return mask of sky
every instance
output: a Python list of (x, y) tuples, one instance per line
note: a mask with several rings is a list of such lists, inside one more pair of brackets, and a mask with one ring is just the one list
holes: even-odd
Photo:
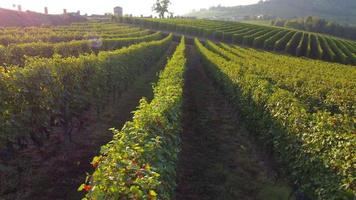
[[(81, 14), (102, 14), (110, 12), (113, 12), (113, 7), (117, 6), (121, 6), (124, 10), (124, 14), (132, 14), (138, 16), (142, 14), (146, 16), (152, 14), (152, 6), (156, 0), (0, 0), (0, 7), (4, 8), (13, 9), (13, 5), (21, 5), (23, 11), (28, 10), (40, 12), (44, 12), (44, 7), (47, 6), (50, 14), (57, 14), (62, 13), (64, 8), (66, 8), (68, 12), (75, 12), (80, 9)], [(243, 5), (252, 4), (258, 2), (258, 0), (171, 0), (172, 3), (170, 11), (172, 11), (176, 15), (182, 15), (188, 13), (194, 9), (198, 10), (202, 8), (207, 8), (218, 5), (227, 6)]]

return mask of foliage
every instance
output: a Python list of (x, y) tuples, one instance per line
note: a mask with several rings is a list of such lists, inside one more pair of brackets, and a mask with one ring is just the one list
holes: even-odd
[[(30, 57), (38, 56), (41, 57), (51, 57), (55, 54), (59, 54), (66, 57), (71, 56), (77, 56), (80, 54), (93, 52), (97, 53), (100, 49), (105, 50), (102, 46), (104, 40), (107, 44), (114, 41), (115, 43), (111, 45), (113, 49), (116, 43), (118, 49), (129, 44), (137, 43), (145, 39), (149, 39), (151, 31), (115, 23), (101, 23), (89, 22), (87, 23), (83, 23), (73, 24), (69, 26), (51, 27), (27, 27), (21, 28), (17, 27), (0, 29), (0, 42), (3, 46), (0, 45), (0, 65), (12, 65), (10, 64), (24, 65), (25, 61), (25, 56)], [(153, 39), (156, 35), (151, 35)]]
[(309, 16), (310, 17), (306, 17), (295, 19), (276, 19), (271, 22), (271, 24), (275, 26), (279, 26), (291, 28), (308, 31), (320, 33), (323, 33), (336, 36), (338, 37), (342, 37), (354, 40), (356, 40), (356, 27), (350, 26), (344, 26), (340, 24), (317, 17)]
[(37, 43), (11, 44), (0, 53), (3, 60), (1, 60), (3, 63), (23, 66), (25, 63), (26, 57), (40, 57), (49, 58), (56, 54), (60, 55), (64, 57), (69, 57), (73, 56), (77, 57), (82, 54), (102, 51), (113, 50), (117, 49), (137, 43), (142, 42), (156, 40), (162, 38), (161, 33), (157, 32), (152, 34), (135, 37), (119, 38), (96, 39), (86, 40), (76, 40), (67, 42), (51, 43), (35, 42)]
[[(355, 74), (353, 67), (349, 67), (342, 65), (323, 62), (312, 62), (309, 60), (303, 60), (296, 58), (281, 55), (279, 56), (266, 52), (261, 52), (251, 49), (247, 50), (236, 46), (232, 47), (225, 44), (221, 44), (222, 48), (219, 47), (210, 42), (207, 42), (207, 47), (217, 53), (230, 60), (240, 63), (242, 58), (247, 60), (251, 66), (245, 70), (251, 73), (260, 75), (281, 87), (291, 92), (308, 106), (308, 110), (312, 112), (316, 110), (326, 110), (332, 113), (345, 114), (350, 116), (354, 116), (356, 112), (354, 106), (354, 97), (356, 94), (354, 90), (356, 83), (354, 80)], [(279, 65), (278, 69), (274, 67), (275, 65)]]
[[(356, 194), (355, 181), (355, 172), (353, 167), (356, 144), (354, 121), (354, 111), (350, 116), (343, 114), (333, 114), (325, 109), (309, 110), (307, 105), (302, 101), (302, 97), (293, 94), (293, 84), (291, 89), (282, 84), (288, 75), (288, 57), (270, 55), (262, 60), (257, 51), (239, 48), (237, 52), (227, 51), (211, 43), (207, 44), (215, 53), (204, 47), (199, 41), (195, 40), (196, 45), (201, 55), (207, 69), (223, 91), (241, 111), (251, 132), (272, 152), (285, 167), (286, 173), (300, 189), (313, 199), (352, 199)], [(315, 74), (307, 70), (318, 70), (318, 66), (323, 68), (319, 70), (329, 70), (327, 66), (323, 67), (323, 63), (312, 63), (315, 65), (308, 65), (300, 60), (302, 65), (296, 66), (297, 60), (292, 58), (291, 67), (303, 73), (305, 78), (299, 80), (308, 80), (310, 75)], [(353, 79), (355, 71), (352, 67), (340, 66), (338, 70), (346, 70), (353, 75), (345, 82), (355, 86)], [(308, 87), (317, 91), (321, 84), (316, 84)], [(301, 74), (295, 74), (296, 80), (290, 82), (291, 84), (300, 83), (297, 78)], [(338, 83), (333, 79), (333, 74), (330, 74), (330, 83)], [(254, 62), (250, 62), (252, 58), (257, 56)], [(329, 68), (331, 73), (337, 69)], [(270, 59), (270, 64), (263, 64)], [(238, 56), (233, 54), (243, 52)], [(271, 75), (265, 75), (268, 70)], [(356, 100), (351, 100), (353, 106)], [(271, 53), (263, 53), (267, 55)]]
[(158, 14), (160, 18), (164, 18), (165, 17), (165, 13), (168, 13), (169, 12), (168, 9), (170, 2), (171, 4), (170, 0), (156, 0), (156, 3), (154, 4), (152, 9)]
[(1, 83), (0, 81), (1, 97), (0, 108), (1, 112), (0, 123), (1, 127), (0, 136), (0, 145), (7, 143), (13, 146), (31, 141), (40, 147), (43, 140), (47, 138), (52, 132), (50, 130), (57, 126), (63, 127), (65, 137), (70, 137), (70, 127), (76, 120), (80, 120), (83, 113), (91, 107), (96, 109), (99, 113), (111, 97), (119, 96), (136, 77), (146, 71), (147, 67), (155, 63), (168, 47), (173, 37), (171, 35), (162, 40), (150, 42), (145, 42), (115, 51), (101, 52), (97, 55), (81, 55), (77, 57), (64, 58), (56, 56), (49, 59), (33, 59), (28, 62), (24, 68), (14, 67), (0, 71)]
[[(354, 55), (351, 53), (355, 51), (356, 46), (356, 42), (341, 39), (319, 34), (310, 33), (282, 28), (257, 25), (243, 23), (209, 20), (183, 19), (177, 18), (171, 19), (121, 18), (121, 21), (134, 24), (148, 28), (159, 29), (169, 31), (175, 30), (184, 34), (189, 34), (195, 36), (208, 38), (251, 46), (270, 50), (286, 52), (291, 55), (302, 56), (310, 58), (318, 59), (354, 65)], [(346, 43), (346, 48), (342, 47), (341, 43)]]
[(4, 65), (5, 57), (6, 48), (4, 46), (0, 45), (0, 66)]
[[(127, 33), (133, 33), (137, 32), (142, 31), (140, 28), (134, 27), (125, 26), (121, 24), (89, 23), (83, 23), (79, 24), (75, 24), (70, 26), (53, 27), (43, 28), (38, 27), (12, 28), (0, 29), (0, 44), (7, 46), (11, 44), (31, 43), (38, 42), (51, 43), (64, 42), (68, 42), (74, 40), (86, 40), (94, 38), (104, 38), (121, 37), (126, 35), (127, 38)], [(132, 35), (128, 35), (132, 37)]]
[(186, 60), (185, 55), (185, 43), (183, 37), (176, 51), (159, 77), (159, 81), (154, 88), (154, 98), (150, 104), (144, 99), (140, 100), (140, 105), (134, 115), (132, 122), (127, 122), (121, 131), (115, 129), (111, 129), (115, 135), (113, 140), (108, 144), (102, 147), (101, 155), (93, 159), (96, 169), (92, 176), (88, 177), (88, 182), (80, 186), (79, 190), (85, 189), (85, 186), (91, 185), (86, 198), (91, 199), (172, 199), (175, 189), (175, 179), (177, 156), (180, 149), (180, 133), (182, 128), (181, 123), (181, 110), (183, 94), (183, 76), (185, 69)]

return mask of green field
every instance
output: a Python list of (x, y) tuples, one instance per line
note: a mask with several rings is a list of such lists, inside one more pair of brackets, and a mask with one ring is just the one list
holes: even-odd
[(63, 26), (12, 28), (0, 28), (0, 199), (77, 199), (83, 197), (90, 199), (297, 199), (354, 199), (356, 194), (355, 180), (356, 142), (356, 42), (319, 34), (253, 24), (191, 19), (165, 19), (121, 18), (116, 21), (106, 22), (91, 21)]
[(289, 29), (258, 24), (254, 24), (234, 22), (203, 20), (181, 19), (165, 19), (167, 20), (155, 19), (125, 18), (120, 18), (121, 22), (136, 24), (144, 27), (162, 30), (171, 31), (203, 37), (251, 47), (258, 48), (286, 53), (291, 55), (300, 56), (345, 64), (355, 65), (356, 61), (356, 43), (352, 41), (320, 34)]

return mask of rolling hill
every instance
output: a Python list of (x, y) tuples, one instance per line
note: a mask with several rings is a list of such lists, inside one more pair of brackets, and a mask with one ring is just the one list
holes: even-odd
[(187, 16), (202, 18), (227, 19), (242, 19), (247, 16), (256, 16), (261, 15), (285, 18), (291, 18), (307, 16), (317, 16), (342, 23), (356, 24), (356, 1), (352, 0), (337, 0), (339, 1), (331, 0), (268, 0), (264, 1), (260, 1), (259, 3), (245, 6), (225, 7), (220, 6), (194, 12), (187, 14)]
[(86, 18), (80, 16), (66, 15), (47, 15), (39, 13), (29, 11), (23, 12), (16, 11), (0, 8), (0, 27), (21, 26), (30, 26), (51, 25), (65, 25), (69, 24), (73, 22), (86, 21)]

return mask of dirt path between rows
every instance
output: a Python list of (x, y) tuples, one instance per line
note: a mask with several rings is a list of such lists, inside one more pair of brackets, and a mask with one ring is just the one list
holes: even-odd
[(186, 77), (184, 97), (183, 128), (182, 139), (182, 149), (177, 171), (178, 175), (177, 200), (198, 199), (226, 200), (233, 199), (249, 200), (250, 199), (261, 199), (265, 200), (290, 199), (291, 189), (280, 180), (266, 157), (262, 153), (257, 151), (257, 148), (251, 140), (233, 108), (225, 99), (223, 95), (214, 87), (213, 83), (205, 72), (194, 47), (189, 45), (187, 55), (189, 56)]
[(153, 98), (152, 84), (157, 81), (159, 71), (164, 68), (168, 58), (174, 51), (177, 44), (173, 43), (167, 52), (156, 65), (150, 68), (135, 81), (123, 95), (119, 98), (117, 102), (109, 104), (103, 113), (98, 117), (95, 111), (88, 112), (86, 118), (85, 127), (83, 131), (73, 133), (73, 143), (70, 151), (62, 151), (59, 144), (53, 142), (49, 144), (40, 152), (36, 149), (29, 149), (22, 153), (12, 162), (12, 166), (28, 168), (22, 172), (13, 180), (6, 180), (6, 184), (13, 184), (14, 191), (5, 194), (0, 194), (0, 199), (9, 200), (49, 200), (65, 200), (70, 199), (77, 200), (82, 198), (84, 193), (76, 192), (79, 185), (85, 181), (86, 172), (92, 173), (93, 169), (90, 163), (93, 157), (99, 153), (100, 147), (108, 142), (112, 139), (112, 133), (108, 129), (113, 127), (120, 129), (127, 120), (131, 120), (132, 116), (132, 112), (138, 105), (140, 98), (145, 97), (149, 100)]

